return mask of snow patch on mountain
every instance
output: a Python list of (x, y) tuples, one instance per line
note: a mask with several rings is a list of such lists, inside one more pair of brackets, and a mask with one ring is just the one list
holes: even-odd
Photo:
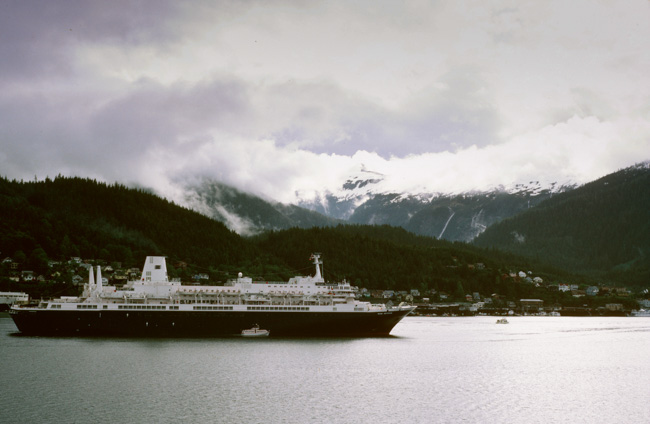
[[(396, 177), (369, 170), (363, 165), (359, 170), (350, 174), (340, 186), (335, 189), (326, 189), (311, 193), (303, 198), (296, 192), (298, 206), (310, 209), (335, 218), (348, 220), (359, 207), (380, 196), (384, 196), (386, 204), (398, 205), (405, 203), (427, 205), (442, 198), (449, 198), (459, 196), (464, 199), (475, 198), (481, 196), (495, 196), (500, 193), (534, 197), (542, 195), (551, 195), (573, 189), (578, 185), (570, 181), (559, 182), (555, 181), (532, 180), (525, 182), (478, 187), (473, 189), (460, 191), (454, 190), (443, 191), (435, 190), (427, 190), (427, 183), (423, 182), (417, 191), (395, 191), (392, 187), (396, 184), (389, 182)], [(485, 224), (477, 217), (471, 227), (477, 231), (477, 235), (485, 229)], [(429, 180), (435, 180), (435, 176), (429, 176)], [(380, 220), (380, 217), (374, 217), (373, 221)]]
[(488, 227), (485, 223), (484, 213), (484, 209), (482, 208), (478, 213), (472, 216), (471, 223), (471, 228), (476, 231), (474, 237), (476, 237), (484, 231)]
[(448, 226), (450, 221), (451, 221), (455, 214), (455, 212), (450, 208), (451, 215), (450, 215), (443, 228), (438, 237), (438, 239), (442, 239), (446, 229), (447, 229)]

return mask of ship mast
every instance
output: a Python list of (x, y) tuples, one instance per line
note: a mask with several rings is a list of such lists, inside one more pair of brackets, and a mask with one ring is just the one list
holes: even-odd
[(315, 274), (313, 278), (316, 281), (320, 281), (324, 282), (324, 280), (321, 273), (321, 267), (323, 263), (320, 259), (320, 253), (313, 253), (310, 258), (315, 266)]

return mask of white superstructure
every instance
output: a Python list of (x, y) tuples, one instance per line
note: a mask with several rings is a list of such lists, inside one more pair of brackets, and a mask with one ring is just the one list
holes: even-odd
[(254, 281), (249, 277), (245, 277), (240, 273), (238, 277), (222, 286), (185, 286), (178, 282), (169, 280), (166, 265), (166, 258), (161, 256), (147, 256), (140, 280), (128, 282), (121, 290), (111, 286), (102, 286), (101, 269), (97, 267), (96, 277), (91, 267), (88, 283), (84, 285), (83, 294), (79, 297), (65, 297), (48, 301), (46, 308), (61, 309), (146, 309), (195, 310), (260, 311), (369, 312), (398, 310), (402, 307), (387, 307), (383, 304), (373, 304), (356, 300), (355, 295), (358, 290), (347, 282), (328, 283), (322, 278), (320, 254), (315, 253), (310, 259), (315, 267), (314, 276), (296, 276), (286, 282)]

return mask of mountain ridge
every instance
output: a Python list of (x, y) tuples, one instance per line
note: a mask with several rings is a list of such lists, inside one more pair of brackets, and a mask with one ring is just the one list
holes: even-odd
[(309, 200), (300, 200), (295, 204), (285, 204), (262, 198), (216, 181), (206, 179), (198, 183), (185, 185), (183, 189), (185, 193), (184, 204), (208, 216), (225, 223), (228, 227), (242, 235), (254, 235), (263, 231), (285, 229), (293, 227), (331, 226), (343, 223), (399, 226), (416, 234), (456, 241), (469, 242), (492, 224), (521, 212), (556, 194), (574, 189), (576, 185), (552, 183), (546, 186), (537, 181), (497, 187), (490, 191), (473, 190), (460, 193), (407, 193), (375, 192), (372, 187), (381, 179), (381, 174), (363, 170), (364, 179), (359, 176), (346, 180), (339, 195), (329, 192), (318, 194)]
[(612, 275), (629, 270), (628, 277), (638, 285), (650, 279), (650, 162), (643, 162), (603, 177), (570, 191), (546, 200), (533, 209), (507, 219), (490, 227), (474, 241), (477, 246), (485, 248), (494, 248), (531, 257), (544, 258), (563, 268), (576, 272), (597, 271)]

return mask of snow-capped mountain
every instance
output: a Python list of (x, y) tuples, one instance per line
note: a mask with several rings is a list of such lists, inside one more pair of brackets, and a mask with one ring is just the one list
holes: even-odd
[(349, 177), (341, 186), (338, 190), (321, 192), (316, 192), (313, 198), (309, 199), (298, 199), (296, 204), (301, 207), (318, 212), (324, 215), (343, 220), (348, 220), (359, 206), (383, 192), (381, 184), (384, 179), (382, 174), (370, 171), (363, 168), (358, 173)]
[(380, 193), (372, 192), (379, 179), (352, 179), (346, 182), (344, 189), (337, 195), (329, 193), (312, 202), (303, 201), (298, 205), (354, 224), (389, 225), (402, 227), (416, 234), (454, 241), (471, 241), (489, 226), (504, 219), (508, 218), (536, 205), (555, 194), (573, 189), (576, 185), (555, 183), (545, 186), (536, 181), (525, 184), (517, 184), (510, 187), (499, 187), (483, 191), (476, 191), (460, 193)]
[(318, 193), (309, 199), (299, 199), (295, 205), (287, 205), (260, 198), (213, 181), (204, 181), (200, 184), (186, 187), (186, 204), (192, 208), (225, 223), (233, 230), (246, 235), (269, 229), (281, 229), (293, 227), (327, 226), (345, 222), (356, 224), (387, 225), (402, 227), (416, 234), (454, 241), (471, 241), (492, 224), (515, 215), (560, 192), (570, 190), (576, 185), (555, 183), (544, 185), (537, 181), (492, 188), (488, 190), (457, 193), (395, 193), (386, 188), (384, 175), (361, 168), (358, 173), (350, 176), (337, 190)]

